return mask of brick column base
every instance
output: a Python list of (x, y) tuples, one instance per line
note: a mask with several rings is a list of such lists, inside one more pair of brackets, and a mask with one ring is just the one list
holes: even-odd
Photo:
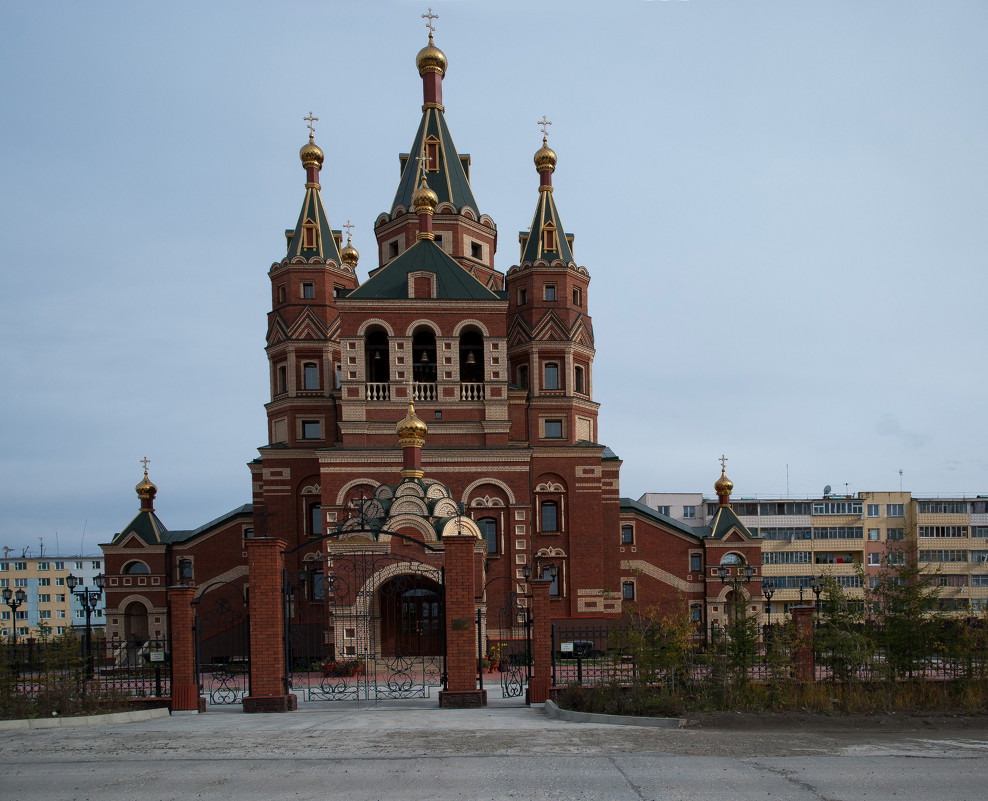
[(205, 699), (200, 698), (196, 679), (194, 629), (192, 603), (196, 591), (194, 587), (181, 585), (167, 588), (171, 645), (171, 711), (205, 711)]
[(532, 607), (533, 620), (532, 631), (533, 675), (529, 681), (527, 699), (528, 704), (543, 703), (548, 700), (551, 681), (551, 622), (549, 608), (551, 579), (536, 579), (529, 582), (532, 599)]
[(250, 594), (250, 667), (251, 695), (243, 699), (243, 712), (284, 712), (297, 710), (297, 697), (287, 691), (287, 675), (285, 661), (283, 575), (285, 541), (273, 538), (255, 538), (247, 541)]
[(476, 537), (468, 535), (455, 536), (445, 535), (444, 539), (445, 549), (445, 579), (446, 655), (447, 689), (439, 692), (439, 704), (441, 708), (475, 708), (485, 706), (487, 701), (486, 692), (477, 688), (477, 669), (478, 665), (477, 644), (474, 560), (474, 549), (477, 542)]
[(298, 700), (297, 695), (291, 694), (267, 697), (260, 697), (255, 695), (244, 697), (243, 702), (243, 709), (245, 713), (265, 713), (297, 711)]

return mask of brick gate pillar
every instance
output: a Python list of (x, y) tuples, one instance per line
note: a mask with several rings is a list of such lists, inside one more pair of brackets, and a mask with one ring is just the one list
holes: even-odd
[(273, 538), (256, 538), (247, 540), (249, 579), (250, 649), (250, 670), (251, 694), (243, 699), (244, 712), (283, 712), (297, 710), (297, 696), (288, 692), (284, 641), (283, 576), (285, 540)]
[(552, 655), (550, 605), (550, 590), (553, 579), (534, 579), (529, 582), (532, 600), (532, 613), (533, 617), (532, 628), (533, 674), (529, 684), (527, 700), (529, 704), (536, 703), (544, 703), (548, 698), (548, 693), (551, 681), (551, 659)]
[(439, 703), (441, 708), (470, 708), (486, 706), (486, 691), (477, 688), (478, 651), (476, 623), (475, 547), (478, 541), (475, 535), (444, 532), (443, 539), (445, 547), (445, 595), (447, 688), (439, 693)]
[(814, 641), (814, 607), (800, 606), (792, 609), (792, 619), (795, 627), (796, 641), (796, 678), (800, 681), (811, 682), (815, 680)]
[(199, 697), (198, 686), (196, 678), (193, 602), (195, 596), (196, 588), (188, 586), (172, 586), (167, 589), (171, 648), (171, 711), (205, 711), (205, 700)]

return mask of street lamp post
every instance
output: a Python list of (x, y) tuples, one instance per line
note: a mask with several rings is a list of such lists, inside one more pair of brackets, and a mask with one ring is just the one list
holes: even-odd
[(771, 601), (775, 591), (775, 583), (768, 579), (763, 579), (761, 583), (762, 592), (768, 605), (768, 625), (771, 630)]
[(818, 623), (820, 618), (820, 595), (824, 588), (823, 576), (815, 576), (811, 578), (810, 587), (816, 597), (815, 607), (814, 609), (816, 618)]
[(85, 650), (87, 669), (87, 678), (92, 678), (94, 671), (94, 664), (91, 639), (91, 615), (98, 605), (104, 585), (104, 578), (102, 572), (94, 578), (95, 590), (88, 590), (83, 586), (77, 593), (76, 588), (80, 586), (81, 580), (70, 573), (65, 580), (70, 592), (78, 598), (86, 616)]
[(2, 590), (2, 594), (3, 602), (10, 608), (12, 616), (12, 643), (16, 648), (17, 636), (17, 627), (16, 622), (17, 618), (16, 611), (26, 600), (27, 596), (23, 588), (18, 588), (16, 592), (7, 587)]

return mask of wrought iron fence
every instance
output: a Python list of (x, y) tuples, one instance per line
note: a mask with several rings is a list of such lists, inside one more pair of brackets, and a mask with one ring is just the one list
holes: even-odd
[(96, 696), (123, 698), (162, 698), (170, 696), (170, 650), (167, 640), (128, 641), (113, 639), (94, 639), (87, 653), (85, 639), (70, 634), (53, 638), (21, 639), (15, 644), (9, 641), (0, 644), (0, 676), (6, 693), (34, 699), (46, 693), (58, 692), (79, 697)]
[[(673, 653), (663, 643), (660, 631), (646, 633), (622, 620), (612, 625), (552, 625), (552, 678), (554, 686), (644, 682), (668, 685), (683, 681), (716, 685), (741, 680), (769, 684), (799, 679), (799, 644), (786, 626), (763, 627), (751, 641), (734, 640), (726, 628)], [(979, 628), (973, 627), (973, 640), (961, 643), (933, 642), (909, 655), (879, 647), (882, 638), (833, 638), (824, 626), (816, 630), (813, 645), (813, 681), (865, 682), (896, 681), (909, 678), (931, 680), (988, 679), (988, 646), (984, 638), (978, 639)]]

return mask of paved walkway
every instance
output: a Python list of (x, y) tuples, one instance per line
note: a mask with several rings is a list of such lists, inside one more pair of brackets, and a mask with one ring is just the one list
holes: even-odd
[(511, 705), (495, 697), (487, 709), (439, 710), (434, 699), (378, 703), (307, 702), (294, 714), (245, 715), (234, 707), (110, 727), (10, 732), (0, 739), (0, 758), (4, 767), (0, 791), (2, 800), (65, 799), (112, 801), (231, 798), (240, 801), (283, 799), (457, 799), (731, 799), (895, 799), (899, 801), (980, 799), (988, 782), (988, 731), (972, 727), (926, 731), (923, 722), (911, 721), (893, 731), (831, 721), (776, 726), (771, 717), (754, 719), (748, 728), (643, 729), (639, 727), (568, 723), (549, 719), (542, 709)]

